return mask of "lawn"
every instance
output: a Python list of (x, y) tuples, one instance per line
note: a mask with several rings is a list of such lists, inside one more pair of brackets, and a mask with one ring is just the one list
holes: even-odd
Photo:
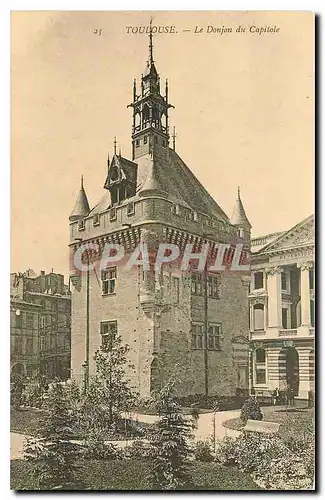
[[(43, 410), (31, 409), (29, 408), (17, 410), (11, 408), (10, 423), (10, 428), (11, 432), (22, 434), (29, 436), (38, 436), (39, 432), (42, 428), (42, 422), (46, 412)], [(104, 438), (108, 440), (121, 440), (146, 436), (152, 431), (153, 425), (149, 423), (134, 421), (127, 421), (126, 427), (122, 421), (120, 430), (112, 435), (107, 434)], [(76, 430), (75, 439), (82, 439), (85, 437), (80, 434), (78, 430)]]
[[(126, 490), (130, 491), (139, 490), (151, 490), (150, 481), (150, 476), (151, 462), (141, 459), (126, 459), (122, 460), (112, 460), (108, 461), (98, 460), (87, 460), (85, 468), (82, 475), (85, 486), (85, 489), (100, 490)], [(192, 480), (192, 485), (185, 489), (225, 491), (223, 490), (236, 490), (247, 491), (260, 489), (252, 480), (248, 474), (237, 471), (236, 469), (222, 466), (212, 463), (194, 462), (190, 467), (190, 472)], [(24, 460), (13, 460), (11, 463), (11, 489), (18, 490), (34, 490), (35, 486), (35, 482), (30, 464)]]
[[(298, 409), (293, 408), (273, 410), (271, 406), (268, 408), (263, 410), (263, 420), (267, 421), (280, 423), (279, 435), (287, 435), (293, 433), (303, 433), (307, 428), (311, 429), (314, 425), (314, 409)], [(240, 430), (243, 428), (243, 424), (239, 417), (228, 420), (223, 423), (224, 426), (231, 429)]]
[(31, 436), (36, 436), (38, 428), (41, 427), (45, 412), (43, 410), (29, 409), (24, 409), (16, 410), (11, 407), (10, 420), (10, 431)]

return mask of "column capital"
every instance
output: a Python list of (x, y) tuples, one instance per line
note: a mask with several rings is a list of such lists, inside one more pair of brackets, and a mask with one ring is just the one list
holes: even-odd
[(267, 276), (272, 276), (277, 274), (281, 274), (283, 272), (283, 268), (278, 266), (273, 266), (275, 267), (270, 267), (265, 269), (265, 272)]
[(300, 268), (302, 272), (303, 271), (313, 269), (314, 266), (314, 262), (312, 261), (306, 261), (298, 263), (297, 264), (297, 268)]

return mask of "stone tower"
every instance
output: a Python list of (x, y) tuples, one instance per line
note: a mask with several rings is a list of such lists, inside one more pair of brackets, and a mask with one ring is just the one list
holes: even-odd
[[(85, 197), (79, 193), (77, 205), (70, 216), (70, 251), (72, 291), (72, 376), (82, 382), (85, 360), (89, 359), (90, 376), (94, 369), (93, 357), (98, 348), (107, 349), (107, 334), (119, 334), (130, 347), (129, 356), (133, 366), (129, 373), (130, 381), (141, 397), (148, 397), (153, 389), (160, 388), (174, 373), (179, 395), (202, 394), (209, 396), (234, 394), (238, 387), (244, 389), (248, 387), (247, 371), (248, 359), (247, 345), (239, 345), (236, 339), (248, 336), (247, 272), (232, 272), (227, 265), (231, 259), (241, 226), (231, 223), (226, 214), (201, 184), (174, 149), (169, 148), (169, 102), (167, 81), (161, 96), (160, 80), (153, 57), (152, 33), (150, 33), (147, 65), (138, 90), (135, 80), (133, 87), (133, 102), (129, 105), (133, 110), (131, 160), (116, 152), (116, 141), (112, 158), (109, 162), (102, 198), (91, 210)], [(209, 244), (208, 263), (214, 262), (221, 244), (227, 247), (222, 271), (210, 271), (207, 266), (202, 270), (180, 264), (186, 248), (191, 248), (194, 253), (200, 252), (204, 244)], [(155, 259), (161, 244), (178, 246), (180, 257), (156, 269)], [(88, 258), (92, 265), (89, 273), (75, 267), (75, 257), (84, 245), (91, 245), (91, 251)], [(123, 249), (123, 258), (109, 258), (103, 268), (102, 261), (107, 245), (120, 245)], [(138, 264), (127, 266), (130, 256), (136, 256), (139, 249), (147, 248), (150, 266)], [(242, 243), (244, 252), (249, 253), (249, 232)]]

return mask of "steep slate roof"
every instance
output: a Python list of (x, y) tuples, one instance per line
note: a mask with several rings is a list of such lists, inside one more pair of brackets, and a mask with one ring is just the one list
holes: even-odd
[(240, 192), (238, 187), (238, 196), (235, 205), (233, 213), (231, 219), (231, 223), (236, 226), (246, 227), (247, 228), (251, 228), (251, 225), (248, 219), (246, 214), (240, 197)]
[[(214, 217), (224, 222), (229, 222), (229, 218), (210, 195), (191, 171), (175, 151), (169, 148), (169, 150), (155, 143), (152, 154), (146, 154), (138, 158), (135, 162), (138, 166), (137, 179), (137, 197), (145, 195), (158, 195), (166, 197), (172, 201), (180, 204), (195, 211)], [(105, 193), (99, 202), (92, 210), (90, 215), (106, 211), (110, 204), (110, 194), (106, 189)], [(134, 167), (135, 163), (128, 160), (122, 158), (122, 162), (125, 166), (127, 162)]]
[(71, 221), (76, 220), (85, 216), (89, 213), (90, 209), (87, 197), (84, 189), (83, 182), (83, 177), (81, 180), (81, 187), (78, 194), (76, 202), (72, 211), (69, 218)]
[(140, 193), (145, 186), (148, 177), (154, 179), (156, 187), (168, 193), (169, 198), (194, 210), (216, 218), (225, 222), (229, 222), (229, 218), (210, 195), (176, 152), (172, 149), (167, 150), (163, 146), (155, 145), (152, 157), (145, 155), (137, 159), (138, 163), (138, 189)]

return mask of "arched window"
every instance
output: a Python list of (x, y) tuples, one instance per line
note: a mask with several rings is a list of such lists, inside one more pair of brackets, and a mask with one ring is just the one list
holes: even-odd
[(255, 304), (253, 307), (253, 327), (254, 331), (257, 330), (264, 330), (264, 305), (262, 304)]
[(266, 353), (264, 349), (263, 348), (259, 348), (255, 350), (254, 363), (254, 385), (265, 385), (266, 383)]
[(148, 124), (150, 120), (150, 110), (148, 105), (144, 105), (142, 113), (142, 117), (143, 127), (145, 128)]

